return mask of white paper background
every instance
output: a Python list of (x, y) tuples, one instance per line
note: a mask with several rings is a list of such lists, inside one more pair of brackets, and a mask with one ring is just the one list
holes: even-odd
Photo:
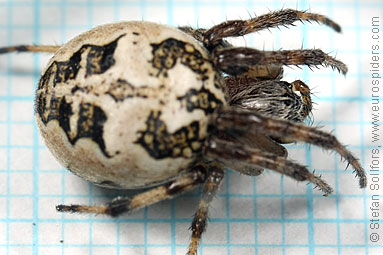
[[(345, 62), (350, 68), (346, 78), (327, 67), (312, 72), (308, 69), (285, 68), (286, 81), (301, 79), (310, 85), (315, 95), (314, 122), (327, 131), (331, 131), (344, 143), (368, 166), (371, 156), (371, 125), (369, 64), (371, 56), (371, 18), (377, 15), (382, 19), (382, 1), (376, 1), (255, 1), (160, 1), (82, 1), (28, 0), (20, 1), (2, 0), (0, 4), (0, 46), (32, 43), (37, 44), (61, 44), (78, 34), (100, 24), (123, 20), (148, 20), (173, 25), (186, 25), (209, 27), (227, 19), (246, 18), (282, 8), (294, 8), (324, 14), (341, 24), (344, 33), (338, 35), (326, 26), (296, 23), (296, 27), (273, 29), (233, 40), (236, 45), (244, 45), (265, 49), (320, 48)], [(89, 204), (105, 202), (117, 195), (115, 191), (100, 189), (78, 178), (58, 165), (41, 141), (34, 123), (33, 110), (33, 94), (39, 75), (49, 59), (49, 54), (10, 54), (0, 56), (0, 254), (185, 254), (189, 240), (191, 219), (198, 202), (199, 190), (116, 219), (99, 216), (59, 214), (55, 210), (55, 205), (63, 202)], [(336, 193), (325, 198), (310, 186), (268, 171), (255, 179), (229, 171), (217, 197), (211, 207), (209, 224), (199, 254), (383, 254), (382, 242), (373, 245), (368, 240), (371, 232), (368, 227), (369, 218), (370, 190), (360, 190), (350, 171), (344, 172), (345, 166), (338, 156), (319, 149), (299, 144), (289, 147), (289, 157), (316, 170), (335, 188)]]

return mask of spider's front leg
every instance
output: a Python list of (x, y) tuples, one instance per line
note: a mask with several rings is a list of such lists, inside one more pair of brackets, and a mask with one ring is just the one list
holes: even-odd
[(348, 70), (346, 65), (342, 62), (330, 56), (319, 49), (306, 49), (274, 51), (262, 51), (245, 47), (234, 47), (230, 48), (217, 49), (213, 53), (213, 60), (218, 68), (224, 72), (231, 75), (240, 75), (249, 71), (251, 67), (260, 65), (264, 66), (275, 65), (305, 65), (310, 67), (313, 66), (328, 66), (338, 70), (344, 74), (346, 74)]
[(253, 111), (238, 109), (233, 107), (224, 109), (216, 113), (214, 120), (215, 125), (218, 127), (222, 127), (225, 132), (234, 133), (238, 132), (243, 133), (243, 132), (256, 133), (260, 132), (271, 137), (278, 137), (294, 141), (300, 141), (312, 144), (327, 149), (336, 151), (353, 167), (359, 180), (359, 184), (361, 188), (365, 188), (367, 184), (367, 180), (366, 173), (355, 156), (340, 143), (335, 136), (315, 128), (304, 125), (296, 122), (268, 117)]
[(284, 10), (276, 11), (246, 20), (232, 20), (221, 23), (211, 28), (204, 33), (203, 43), (208, 47), (218, 44), (223, 38), (242, 36), (250, 33), (259, 31), (264, 29), (268, 29), (273, 27), (293, 25), (297, 21), (315, 21), (329, 26), (339, 33), (341, 30), (340, 26), (333, 21), (323, 15), (290, 9), (286, 9)]

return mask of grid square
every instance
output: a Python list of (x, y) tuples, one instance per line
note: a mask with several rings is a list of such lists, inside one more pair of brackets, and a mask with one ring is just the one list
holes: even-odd
[(58, 212), (55, 208), (56, 205), (61, 204), (62, 204), (62, 200), (61, 197), (40, 197), (38, 202), (39, 204), (39, 218), (42, 219), (60, 219), (62, 218), (62, 214)]
[(6, 219), (8, 215), (7, 208), (8, 210), (7, 199), (4, 197), (0, 197), (0, 202), (2, 206), (0, 208), (0, 219)]
[(257, 218), (260, 219), (280, 219), (281, 217), (281, 199), (279, 198), (266, 198), (258, 197), (260, 198), (256, 198)]
[(39, 255), (47, 255), (58, 254), (62, 253), (62, 250), (64, 250), (60, 247), (42, 247), (40, 246), (38, 250), (39, 251)]
[(12, 124), (11, 127), (10, 141), (10, 145), (23, 146), (32, 146), (33, 144), (33, 125), (31, 124)]
[(304, 247), (286, 247), (285, 252), (286, 255), (298, 255), (296, 254), (303, 255), (309, 255), (310, 253), (309, 254), (309, 249)]
[(337, 224), (333, 223), (314, 223), (314, 240), (315, 244), (322, 245), (336, 245), (337, 243)]
[[(3, 146), (7, 144), (8, 143), (7, 139), (8, 141), (8, 132), (7, 128), (8, 129), (7, 125), (4, 124), (0, 124), (0, 146)], [(1, 108), (1, 104), (0, 102), (0, 106)], [(0, 115), (1, 117), (1, 112)]]
[(51, 170), (57, 170), (62, 169), (61, 165), (58, 162), (47, 148), (43, 148), (39, 150), (39, 169), (40, 171)]
[(258, 254), (271, 255), (282, 255), (283, 253), (283, 252), (282, 248), (278, 247), (259, 247), (258, 250)]
[(144, 225), (139, 223), (121, 223), (120, 226), (120, 234), (119, 232), (120, 240), (120, 244), (127, 245), (143, 245), (145, 242), (145, 234)]
[(336, 248), (324, 248), (320, 247), (322, 248), (315, 248), (315, 255), (327, 255), (338, 254), (338, 249)]
[(145, 252), (145, 248), (143, 247), (120, 247), (120, 254), (130, 254), (139, 255), (143, 255), (147, 254)]
[(356, 208), (363, 208), (364, 206), (364, 199), (362, 198), (356, 198), (344, 197), (346, 198), (341, 198), (339, 202), (339, 214), (340, 218), (345, 219), (363, 219), (364, 217), (364, 210), (356, 210)]
[(33, 216), (33, 200), (32, 198), (24, 197), (20, 197), (12, 198), (12, 196), (9, 200), (9, 218), (14, 219), (31, 219)]
[(27, 6), (18, 6), (16, 10), (16, 8), (12, 8), (11, 11), (12, 23), (15, 25), (26, 25), (33, 24), (34, 22), (34, 13), (32, 10), (31, 6), (25, 5)]
[(0, 147), (0, 170), (4, 170), (8, 168), (8, 154), (9, 154), (7, 149), (1, 149)]
[(92, 243), (96, 245), (116, 245), (117, 243), (117, 239), (116, 235), (117, 231), (117, 227), (116, 223), (113, 222), (109, 223), (100, 223), (96, 222), (92, 224)]
[(103, 24), (107, 24), (113, 22), (114, 18), (114, 8), (112, 7), (105, 6), (102, 6), (98, 7), (94, 7), (92, 13), (93, 23), (98, 25)]
[(301, 245), (308, 244), (308, 227), (307, 223), (297, 223), (293, 222), (295, 223), (285, 223), (285, 240), (286, 244), (287, 244)]
[(10, 173), (9, 193), (12, 195), (32, 195), (33, 193), (33, 174), (31, 173)]
[[(230, 247), (230, 254), (255, 254), (255, 248), (253, 247)], [(225, 254), (223, 253), (222, 253), (220, 254)]]
[(58, 195), (62, 194), (62, 187), (63, 175), (60, 173), (46, 173), (43, 172), (39, 173), (39, 193), (42, 195)]
[(7, 192), (8, 186), (7, 188), (8, 184), (8, 180), (7, 180), (8, 178), (7, 173), (4, 173), (0, 172), (0, 195), (5, 195), (8, 191)]
[(53, 223), (49, 222), (50, 223), (40, 222), (38, 225), (39, 230), (38, 235), (38, 240), (39, 244), (48, 245), (56, 244), (60, 243), (60, 240), (62, 240), (62, 224)]
[[(231, 207), (230, 213), (230, 217), (233, 218), (253, 218), (254, 216), (254, 199), (252, 198), (246, 198), (237, 197), (233, 198), (230, 198), (230, 209)], [(246, 208), (246, 210), (243, 209)]]
[(282, 224), (280, 223), (258, 223), (257, 226), (257, 239), (259, 244), (273, 244), (278, 245), (282, 244)]
[(163, 223), (147, 223), (147, 240), (148, 244), (154, 244), (159, 245), (159, 244), (163, 245), (167, 244), (171, 244), (171, 228), (169, 224)]
[(10, 169), (13, 170), (32, 170), (33, 166), (33, 153), (32, 149), (22, 149), (16, 148), (14, 149), (10, 149)]
[[(0, 121), (6, 121), (8, 117), (8, 103), (5, 101), (0, 101)], [(6, 125), (1, 125), (4, 126)], [(2, 130), (1, 132), (3, 132)]]
[(66, 8), (66, 21), (67, 25), (72, 26), (77, 26), (79, 27), (88, 24), (88, 19), (89, 11), (85, 6), (81, 6), (79, 5), (77, 6), (71, 6)]
[(202, 254), (217, 255), (228, 254), (227, 250), (229, 250), (225, 247), (204, 247), (202, 244)]
[(4, 222), (0, 222), (0, 245), (5, 245), (7, 242), (7, 224)]
[(254, 244), (255, 240), (255, 238), (254, 223), (250, 223), (248, 222), (244, 223), (240, 222), (231, 222), (230, 224), (229, 222), (230, 228), (230, 243), (235, 244)]
[[(208, 225), (209, 226), (206, 231), (203, 235), (203, 239), (202, 243), (205, 244), (226, 244), (227, 242), (227, 225), (226, 223), (214, 222), (209, 222)], [(186, 231), (189, 236), (190, 232), (186, 229), (183, 231)]]
[[(0, 75), (0, 84), (2, 84), (2, 86), (0, 86), (0, 96), (7, 96), (8, 92), (8, 87), (9, 81), (8, 83), (7, 77)], [(7, 68), (8, 62), (7, 60), (3, 58), (1, 59), (0, 60), (0, 68), (4, 69), (3, 70)], [(4, 32), (0, 30), (0, 41), (1, 45), (5, 45), (5, 41), (3, 44), (2, 39), (3, 38), (5, 38), (5, 34)], [(3, 118), (6, 118), (7, 115), (3, 115), (3, 112), (6, 112), (5, 108), (1, 109), (0, 108), (0, 113)], [(4, 102), (0, 102), (1, 104)], [(5, 105), (7, 105), (6, 103)]]
[(268, 171), (263, 174), (255, 178), (256, 184), (256, 193), (259, 194), (267, 194), (269, 195), (274, 194), (278, 194), (278, 196), (281, 192), (280, 188), (281, 186), (281, 179), (279, 174), (271, 172), (272, 171)]
[(335, 219), (337, 216), (336, 207), (337, 209), (336, 203), (336, 199), (327, 197), (328, 198), (314, 198), (313, 201), (313, 215), (315, 219)]
[(233, 172), (235, 173), (230, 173), (229, 190), (230, 194), (250, 195), (254, 194), (253, 193), (254, 187), (254, 178), (251, 177), (246, 175), (240, 174)]
[(171, 201), (167, 200), (165, 201), (163, 201), (150, 206), (147, 208), (147, 212), (148, 218), (159, 219), (169, 219), (171, 215), (170, 211)]
[(92, 247), (92, 255), (97, 255), (114, 254), (118, 254), (117, 252), (117, 248), (113, 247)]
[(118, 16), (120, 19), (121, 20), (144, 20), (142, 8), (138, 6), (120, 6), (118, 9)]
[(163, 6), (152, 6), (154, 7), (148, 6), (146, 9), (145, 13), (147, 18), (145, 19), (149, 21), (150, 21), (164, 24), (168, 22), (168, 18), (167, 7)]
[(10, 246), (9, 248), (8, 246), (9, 252), (10, 255), (29, 254), (32, 254), (32, 247), (24, 247)]
[(341, 223), (340, 226), (340, 238), (341, 244), (348, 245), (359, 245), (364, 244), (365, 237), (364, 224), (360, 223)]
[[(42, 5), (40, 8), (40, 14), (41, 12), (40, 19), (41, 25), (58, 26), (59, 26), (62, 19), (62, 11), (58, 5)], [(53, 13), (56, 15), (51, 15)]]
[(288, 197), (284, 199), (284, 217), (287, 219), (306, 219), (307, 217), (307, 200), (306, 198), (292, 197), (293, 198)]
[(12, 101), (10, 104), (11, 109), (10, 110), (10, 120), (13, 121), (33, 121), (33, 115), (34, 117), (33, 108), (33, 102), (31, 101)]
[[(9, 244), (16, 245), (31, 245), (33, 241), (33, 232), (32, 228), (34, 226), (29, 222), (10, 222), (9, 225)], [(21, 236), (20, 232), (21, 233), (23, 234)]]
[(383, 247), (373, 247), (368, 249), (368, 254), (371, 255), (379, 255), (383, 254)]
[(76, 222), (75, 223), (67, 222), (64, 226), (64, 240), (65, 244), (70, 245), (85, 245), (89, 244), (89, 239), (90, 227), (88, 223)]
[(147, 254), (150, 255), (167, 254), (171, 254), (171, 248), (169, 247), (148, 247), (147, 250)]
[[(31, 75), (25, 75), (21, 76), (14, 76), (12, 79), (12, 85), (10, 91), (12, 96), (29, 97), (34, 96), (34, 86), (35, 80), (33, 76)], [(27, 65), (29, 60), (30, 63), (31, 61), (28, 56), (25, 58), (25, 62), (24, 64), (21, 68), (25, 69), (29, 67), (31, 65)], [(25, 71), (30, 72), (31, 72), (29, 68)], [(27, 111), (23, 114), (28, 113), (29, 115), (29, 111)]]
[(346, 247), (342, 247), (341, 250), (341, 255), (356, 255), (365, 254), (366, 250), (365, 248), (361, 248), (351, 247), (353, 248)]

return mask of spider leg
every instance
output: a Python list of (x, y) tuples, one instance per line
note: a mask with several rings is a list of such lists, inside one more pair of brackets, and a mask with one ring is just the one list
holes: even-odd
[(242, 36), (254, 32), (275, 27), (292, 25), (297, 21), (315, 21), (326, 25), (334, 29), (335, 31), (340, 32), (341, 30), (340, 26), (330, 19), (322, 15), (290, 9), (283, 10), (272, 12), (253, 18), (246, 20), (232, 20), (221, 23), (211, 28), (205, 32), (203, 41), (206, 46), (216, 45), (221, 40), (226, 37), (233, 37)]
[(213, 120), (215, 127), (223, 127), (227, 130), (225, 131), (234, 133), (239, 132), (261, 132), (268, 136), (275, 137), (279, 137), (290, 140), (306, 142), (326, 149), (333, 150), (340, 154), (355, 170), (356, 174), (359, 179), (360, 188), (366, 187), (367, 181), (366, 173), (355, 156), (340, 143), (335, 136), (313, 127), (306, 126), (299, 123), (282, 119), (276, 119), (262, 115), (256, 112), (233, 108), (223, 109), (215, 114), (216, 115)]
[(309, 171), (306, 167), (288, 160), (284, 157), (266, 151), (230, 141), (226, 141), (216, 137), (214, 137), (209, 140), (207, 149), (206, 150), (207, 156), (215, 160), (221, 161), (229, 167), (232, 167), (235, 171), (237, 162), (246, 162), (255, 166), (270, 169), (291, 177), (298, 181), (308, 181), (315, 185), (327, 195), (333, 192), (333, 189), (323, 180)]
[(45, 52), (54, 53), (62, 46), (52, 45), (17, 45), (19, 46), (4, 47), (0, 48), (0, 54), (4, 54), (14, 52)]
[(199, 185), (205, 182), (207, 177), (205, 164), (199, 163), (193, 167), (190, 171), (182, 175), (176, 179), (165, 184), (131, 197), (118, 197), (114, 199), (109, 203), (105, 205), (96, 206), (78, 205), (57, 205), (56, 210), (61, 212), (80, 213), (89, 213), (109, 215), (113, 217), (119, 216), (123, 213), (130, 212), (145, 207), (163, 200), (170, 199), (179, 194), (193, 189)]
[(205, 231), (208, 217), (208, 209), (209, 205), (217, 192), (221, 182), (222, 182), (224, 175), (224, 168), (222, 164), (211, 162), (208, 167), (208, 176), (202, 192), (202, 195), (197, 211), (194, 216), (191, 227), (192, 233), (191, 241), (189, 246), (188, 255), (196, 255), (202, 234)]
[(297, 65), (318, 66), (329, 66), (337, 70), (343, 74), (346, 74), (348, 70), (346, 65), (342, 62), (330, 56), (319, 49), (305, 49), (293, 50), (271, 51), (262, 51), (245, 47), (235, 47), (231, 48), (221, 48), (213, 52), (213, 60), (219, 69), (230, 75), (240, 75), (249, 71), (250, 66), (265, 65)]

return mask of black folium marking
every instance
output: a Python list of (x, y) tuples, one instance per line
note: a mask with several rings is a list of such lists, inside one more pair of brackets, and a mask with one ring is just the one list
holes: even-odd
[(112, 42), (106, 45), (100, 46), (90, 45), (86, 47), (90, 48), (89, 52), (87, 55), (87, 67), (86, 65), (87, 74), (85, 75), (99, 74), (103, 73), (111, 67), (115, 63), (114, 54), (118, 41), (123, 35), (122, 35)]
[(111, 156), (106, 152), (105, 144), (103, 138), (103, 126), (107, 119), (105, 114), (100, 107), (88, 103), (80, 105), (80, 110), (79, 114), (80, 114), (77, 127), (77, 136), (71, 141), (74, 145), (78, 139), (83, 138), (89, 138), (98, 144), (101, 150), (107, 158)]
[(208, 75), (207, 77), (206, 74), (208, 70), (205, 64), (209, 61), (204, 59), (202, 55), (193, 45), (177, 40), (173, 38), (170, 38), (165, 40), (158, 44), (151, 44), (153, 56), (152, 65), (159, 70), (159, 76), (162, 72), (166, 78), (167, 74), (166, 71), (174, 67), (179, 58), (183, 65), (187, 66), (194, 72), (200, 75), (202, 80), (208, 79)]
[(191, 89), (187, 92), (185, 96), (180, 97), (176, 98), (181, 101), (182, 104), (186, 105), (186, 107), (187, 111), (191, 112), (197, 109), (199, 109), (203, 110), (206, 114), (210, 114), (214, 112), (217, 108), (218, 107), (223, 104), (223, 102), (215, 97), (215, 95), (208, 90), (204, 88), (203, 88), (198, 91), (195, 89)]
[(135, 143), (140, 144), (153, 158), (160, 159), (171, 157), (180, 157), (189, 158), (193, 156), (193, 154), (201, 152), (202, 146), (201, 147), (202, 141), (199, 137), (199, 122), (195, 121), (186, 126), (184, 126), (173, 133), (168, 133), (166, 124), (160, 119), (161, 111), (152, 111), (148, 117), (146, 124), (146, 129), (138, 132), (140, 137), (138, 139)]

